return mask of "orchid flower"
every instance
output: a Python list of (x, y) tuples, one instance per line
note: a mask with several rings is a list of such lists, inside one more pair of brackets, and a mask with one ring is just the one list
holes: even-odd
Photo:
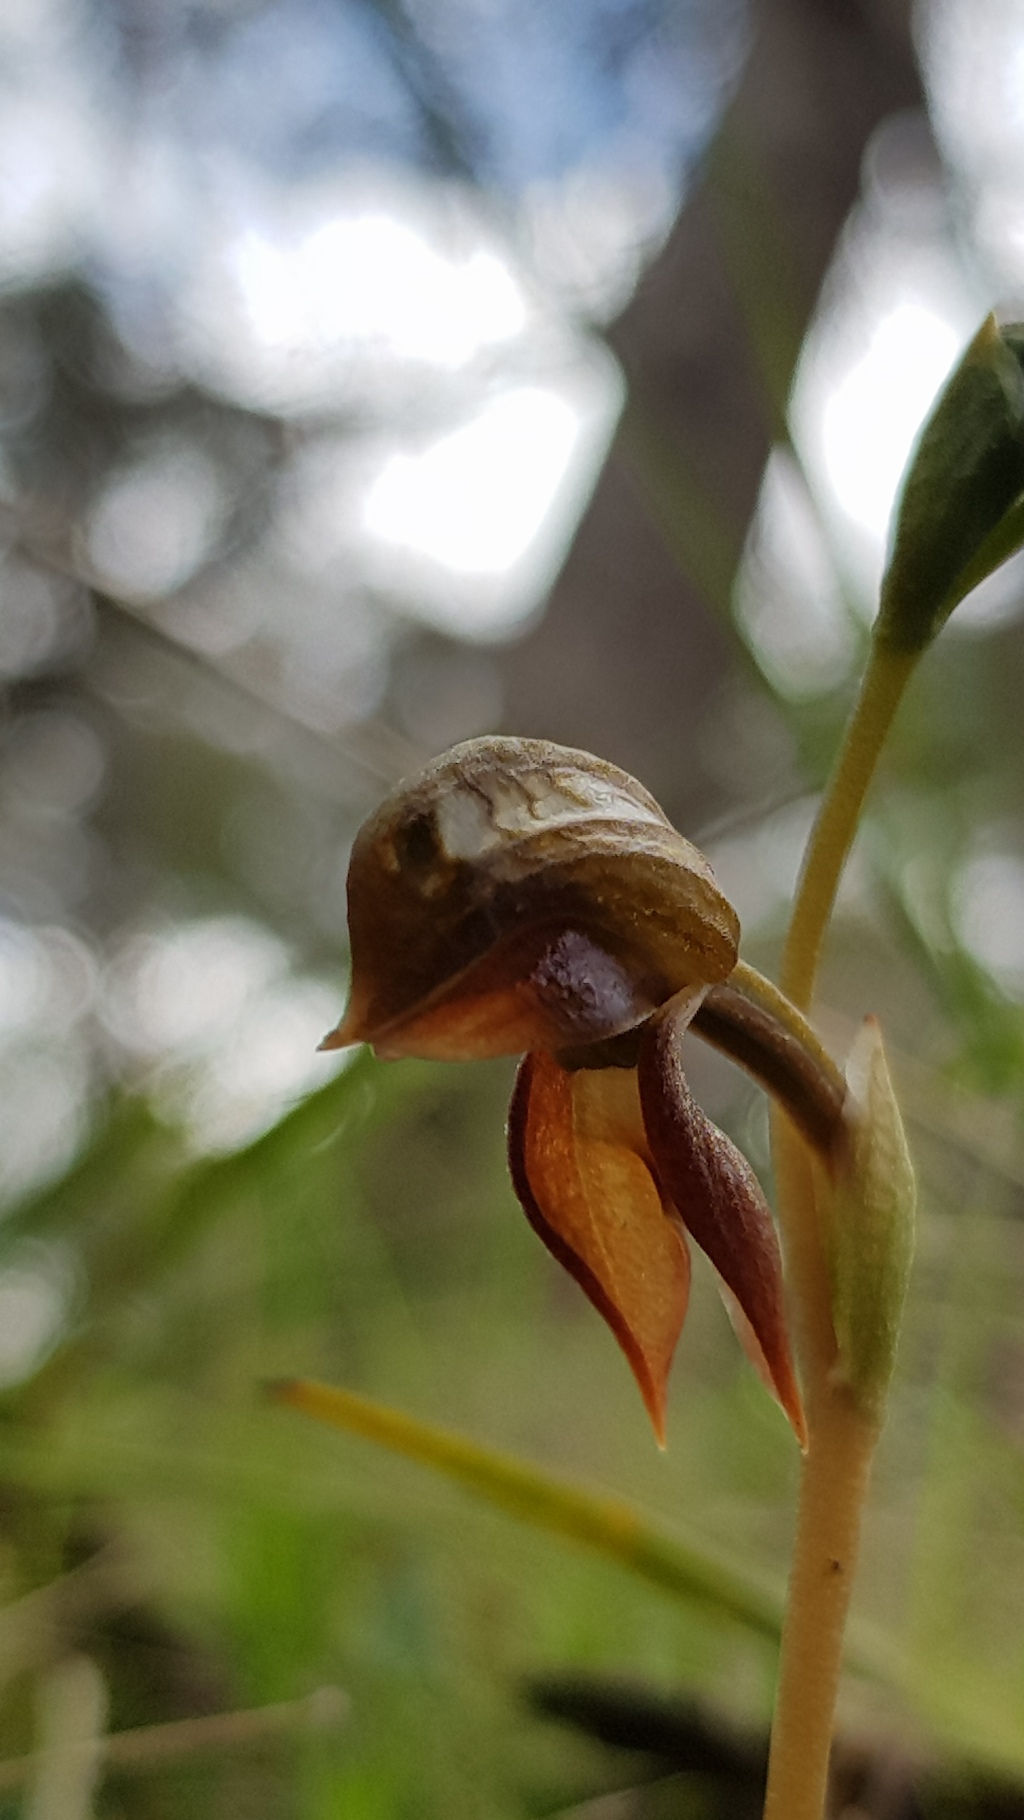
[(355, 838), (348, 883), (353, 986), (346, 1014), (323, 1048), (368, 1041), (380, 1056), (464, 1060), (525, 1052), (513, 1092), (508, 1130), (512, 1184), (531, 1225), (603, 1316), (627, 1356), (660, 1442), (663, 1438), (667, 1379), (689, 1299), (691, 1240), (711, 1259), (745, 1347), (803, 1441), (804, 1419), (790, 1348), (779, 1242), (766, 1198), (748, 1162), (696, 1105), (684, 1075), (682, 1038), (693, 1023), (779, 1091), (804, 1127), (824, 1126), (824, 1145), (840, 1108), (798, 1076), (807, 1056), (787, 1057), (792, 1035), (774, 1030), (765, 1041), (763, 1006), (737, 1011), (738, 920), (702, 855), (673, 828), (653, 798), (628, 774), (589, 754), (534, 740), (486, 738), (460, 745), (393, 790)]

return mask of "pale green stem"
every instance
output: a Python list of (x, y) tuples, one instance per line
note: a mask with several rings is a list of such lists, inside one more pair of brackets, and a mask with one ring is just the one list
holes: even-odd
[(849, 1398), (832, 1393), (826, 1410), (809, 1401), (807, 1409), (810, 1443), (805, 1456), (770, 1753), (765, 1820), (820, 1820), (825, 1810), (831, 1741), (846, 1624), (876, 1431), (858, 1412)]
[(824, 796), (808, 844), (784, 949), (781, 970), (781, 990), (797, 1007), (808, 1009), (812, 998), (823, 938), (831, 916), (839, 883), (884, 741), (921, 652), (899, 652), (877, 642), (873, 644), (859, 695), (836, 766)]
[(730, 983), (741, 989), (748, 998), (759, 1003), (786, 1028), (805, 1051), (818, 1064), (824, 1078), (838, 1082), (839, 1074), (835, 1061), (818, 1038), (804, 1014), (793, 1001), (769, 979), (747, 963), (740, 959), (729, 977)]
[[(801, 1370), (808, 1427), (771, 1746), (765, 1820), (821, 1820), (825, 1808), (830, 1753), (846, 1623), (877, 1426), (856, 1409), (839, 1379), (820, 1200), (824, 1185), (801, 1138), (784, 1115), (775, 1112), (773, 1132), (780, 1219), (783, 1228), (796, 1350)], [(781, 990), (799, 1014), (812, 1003), (821, 950), (843, 871), (884, 741), (920, 653), (896, 651), (874, 642), (856, 705), (808, 844), (782, 960)]]

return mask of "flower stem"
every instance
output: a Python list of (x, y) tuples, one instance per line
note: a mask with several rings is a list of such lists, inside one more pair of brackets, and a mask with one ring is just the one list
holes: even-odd
[(821, 1820), (825, 1812), (831, 1744), (843, 1653), (843, 1644), (877, 1428), (856, 1406), (838, 1375), (838, 1350), (832, 1323), (830, 1283), (818, 1196), (821, 1180), (797, 1131), (781, 1112), (774, 1113), (773, 1130), (779, 1205), (783, 1220), (795, 1350), (801, 1366), (808, 1440), (802, 1463), (798, 1513), (782, 1641), (764, 1820)]
[(842, 1116), (846, 1095), (846, 1080), (803, 1016), (773, 984), (741, 960), (727, 980), (712, 987), (692, 1019), (692, 1030), (740, 1065), (772, 1095), (827, 1164), (831, 1162), (842, 1132)]
[[(842, 1659), (844, 1632), (878, 1425), (854, 1403), (839, 1376), (823, 1218), (825, 1186), (802, 1137), (788, 1117), (776, 1110), (773, 1120), (774, 1155), (797, 1357), (801, 1371), (808, 1429), (771, 1744), (765, 1820), (821, 1820), (826, 1803), (830, 1749)], [(781, 990), (797, 1010), (807, 1010), (813, 997), (821, 950), (841, 878), (884, 741), (920, 653), (897, 651), (875, 638), (852, 716), (808, 843), (782, 959)]]
[(823, 1387), (828, 1406), (807, 1409), (811, 1440), (804, 1464), (769, 1765), (764, 1820), (821, 1820), (825, 1805), (832, 1731), (844, 1636), (876, 1432), (843, 1391)]
[(783, 1113), (775, 1110), (772, 1123), (779, 1210), (783, 1231), (794, 1349), (800, 1366), (808, 1440), (802, 1463), (797, 1523), (782, 1640), (764, 1820), (821, 1820), (825, 1810), (831, 1742), (842, 1661), (844, 1634), (877, 1427), (855, 1407), (838, 1374), (839, 1355), (831, 1315), (831, 1290), (819, 1198), (823, 1182), (800, 1135)]
[(841, 876), (882, 746), (920, 653), (896, 650), (876, 640), (873, 644), (859, 694), (834, 771), (822, 801), (807, 848), (782, 958), (781, 987), (789, 999), (802, 1009), (810, 1006), (823, 938), (829, 922)]

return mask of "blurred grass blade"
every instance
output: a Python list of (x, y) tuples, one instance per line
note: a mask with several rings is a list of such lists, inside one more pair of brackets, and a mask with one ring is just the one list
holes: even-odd
[(506, 1513), (595, 1550), (676, 1597), (728, 1617), (777, 1644), (781, 1628), (781, 1601), (751, 1579), (713, 1558), (699, 1546), (658, 1533), (631, 1505), (573, 1487), (526, 1463), (353, 1393), (310, 1380), (288, 1380), (269, 1386), (272, 1398), (328, 1425), (366, 1439), (444, 1474)]

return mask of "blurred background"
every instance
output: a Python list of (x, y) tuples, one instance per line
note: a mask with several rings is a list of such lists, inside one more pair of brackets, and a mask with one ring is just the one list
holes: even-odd
[[(616, 1346), (527, 1230), (504, 1178), (502, 1126), (511, 1072), (317, 1055), (346, 995), (344, 874), (353, 830), (394, 779), (455, 740), (497, 729), (586, 746), (634, 771), (711, 858), (744, 923), (744, 953), (772, 971), (802, 843), (862, 662), (895, 487), (921, 416), (982, 315), (1024, 299), (1024, 10), (1005, 0), (608, 0), (4, 0), (0, 42), (0, 1815), (337, 1820), (715, 1820), (755, 1813), (774, 1650), (734, 1616), (676, 1601), (377, 1452), (264, 1406), (263, 1381), (319, 1374), (608, 1490), (778, 1587), (784, 1576), (796, 1464), (786, 1426), (743, 1362), (709, 1278), (700, 1276), (676, 1368), (666, 1456), (657, 1456)], [(846, 1689), (841, 1800), (849, 1818), (1024, 1814), (1024, 726), (1024, 571), (1013, 563), (959, 609), (908, 699), (843, 895), (824, 980), (821, 1026), (840, 1053), (866, 1010), (883, 1013), (923, 1182), (923, 1233), (893, 1413), (881, 1456), (858, 1605), (876, 1669)], [(745, 1081), (695, 1043), (691, 1070), (703, 1102), (768, 1177), (765, 1106)]]

